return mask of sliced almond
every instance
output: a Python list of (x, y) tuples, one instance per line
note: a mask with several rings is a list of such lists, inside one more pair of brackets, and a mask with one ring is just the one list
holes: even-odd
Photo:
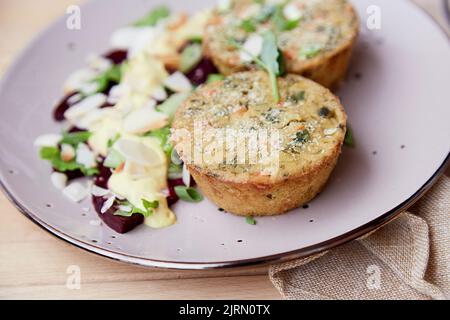
[(328, 136), (334, 135), (338, 130), (338, 128), (327, 128), (329, 129), (325, 129), (324, 132), (325, 135)]
[(75, 150), (72, 145), (66, 144), (62, 144), (61, 147), (61, 153), (60, 155), (62, 160), (66, 162), (68, 162), (74, 159), (76, 155)]
[(113, 205), (116, 198), (115, 196), (111, 196), (104, 202), (102, 207), (100, 211), (103, 214), (110, 209)]
[(107, 189), (97, 186), (98, 185), (93, 185), (91, 188), (91, 194), (94, 196), (99, 197), (103, 197), (111, 193), (109, 189)]
[(107, 59), (106, 58), (94, 53), (93, 53), (89, 55), (88, 54), (87, 63), (90, 68), (95, 70), (99, 72), (104, 72), (111, 68), (112, 64), (111, 60)]
[(93, 110), (97, 109), (104, 105), (107, 99), (106, 95), (100, 93), (97, 94), (93, 95), (84, 99), (80, 102), (74, 105), (64, 113), (66, 119), (73, 122), (78, 120), (81, 117), (85, 115), (89, 112)]
[(120, 139), (115, 143), (114, 148), (120, 153), (128, 160), (137, 164), (146, 166), (148, 165), (152, 166), (161, 164), (161, 160), (158, 153), (154, 150), (150, 148), (143, 143), (134, 140), (128, 139)]
[(86, 68), (78, 70), (71, 74), (65, 83), (64, 88), (67, 92), (79, 91), (82, 86), (88, 83), (92, 82), (92, 80), (99, 74), (93, 70), (89, 68)]
[(168, 97), (168, 95), (165, 89), (161, 86), (160, 86), (156, 88), (155, 89), (152, 95), (152, 98), (158, 101), (163, 101), (167, 99)]
[(101, 226), (102, 224), (103, 223), (99, 220), (90, 220), (89, 224), (92, 226)]
[(124, 167), (124, 171), (128, 174), (134, 179), (139, 179), (144, 177), (148, 175), (149, 173), (149, 169), (150, 167), (145, 165), (139, 164), (135, 162), (128, 160), (127, 162), (126, 160)]
[(62, 135), (60, 134), (45, 134), (36, 138), (34, 142), (34, 145), (38, 147), (57, 147), (59, 143), (62, 139)]
[(132, 211), (132, 207), (127, 205), (119, 205), (118, 208), (121, 211), (126, 212), (130, 212)]
[(297, 6), (295, 3), (288, 3), (283, 9), (283, 14), (286, 19), (290, 21), (295, 21), (300, 19), (303, 17), (303, 13), (302, 12)]
[(96, 160), (96, 156), (85, 143), (80, 143), (77, 148), (76, 153), (76, 162), (80, 164), (81, 164), (87, 168), (93, 168), (97, 166)]
[(80, 202), (87, 197), (89, 193), (89, 189), (85, 186), (82, 184), (78, 182), (72, 182), (72, 183), (65, 187), (62, 192), (66, 197), (75, 202)]
[(62, 190), (66, 187), (68, 179), (67, 175), (63, 173), (57, 172), (53, 172), (50, 177), (52, 183), (57, 189)]
[(192, 90), (193, 89), (192, 85), (187, 77), (182, 73), (178, 71), (169, 76), (164, 82), (164, 85), (168, 88), (176, 92), (188, 92)]
[(123, 128), (125, 132), (133, 134), (141, 134), (149, 131), (158, 129), (163, 127), (168, 124), (168, 119), (167, 115), (157, 111), (153, 108), (149, 106), (146, 106), (132, 112), (126, 116), (123, 122)]

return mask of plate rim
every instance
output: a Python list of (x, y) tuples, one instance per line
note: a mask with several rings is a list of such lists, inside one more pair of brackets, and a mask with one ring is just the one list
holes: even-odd
[[(440, 166), (426, 182), (414, 193), (407, 199), (392, 209), (376, 218), (352, 230), (338, 236), (316, 244), (295, 250), (254, 258), (213, 262), (178, 262), (138, 257), (109, 250), (74, 238), (49, 225), (34, 214), (21, 203), (6, 186), (0, 177), (0, 188), (7, 198), (16, 208), (21, 213), (35, 224), (55, 237), (63, 241), (90, 253), (117, 261), (151, 268), (183, 270), (203, 270), (242, 267), (248, 267), (258, 265), (266, 265), (276, 263), (281, 263), (311, 256), (334, 248), (359, 238), (387, 224), (419, 200), (437, 181), (444, 173), (450, 162), (450, 151)], [(13, 73), (22, 57), (55, 25), (64, 17), (59, 17), (40, 31), (18, 55), (3, 76), (0, 82), (1, 89)], [(450, 36), (442, 26), (423, 8), (411, 1), (407, 2), (423, 13), (427, 18), (433, 22), (449, 41)], [(88, 1), (83, 7), (94, 1)]]

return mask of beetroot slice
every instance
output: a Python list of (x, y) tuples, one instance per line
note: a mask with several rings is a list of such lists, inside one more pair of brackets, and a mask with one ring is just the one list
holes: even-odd
[(202, 84), (206, 82), (210, 74), (218, 73), (218, 71), (212, 60), (209, 59), (204, 57), (193, 69), (186, 74), (186, 76), (190, 81), (193, 85), (197, 86)]
[[(114, 214), (117, 209), (117, 202), (109, 209), (105, 213), (101, 214), (101, 209), (103, 205), (107, 199), (100, 197), (92, 196), (92, 201), (95, 209), (98, 215), (102, 220), (105, 224), (115, 231), (122, 234), (130, 231), (139, 225), (143, 223), (144, 217), (140, 214), (134, 214), (130, 217), (126, 217), (114, 215)], [(95, 185), (106, 189), (108, 181), (111, 175), (111, 170), (105, 166), (101, 163), (99, 166), (99, 173), (96, 177), (94, 181)]]
[(67, 94), (59, 103), (54, 110), (53, 115), (54, 120), (58, 122), (65, 120), (64, 113), (69, 109), (71, 105), (68, 102), (69, 99), (79, 93), (77, 92), (74, 92)]
[(167, 197), (168, 206), (170, 206), (176, 203), (179, 199), (178, 195), (176, 193), (174, 188), (177, 186), (184, 185), (182, 179), (175, 179), (173, 180), (168, 180), (168, 186), (169, 194)]
[(120, 64), (127, 59), (128, 53), (127, 51), (123, 50), (113, 50), (115, 51), (108, 52), (108, 53), (104, 55), (104, 58), (111, 60), (112, 63), (115, 64)]
[(119, 233), (123, 234), (132, 230), (139, 225), (143, 223), (144, 219), (144, 216), (140, 214), (134, 214), (130, 217), (126, 217), (114, 215), (114, 213), (117, 209), (117, 204), (114, 205), (104, 213), (101, 213), (101, 209), (106, 199), (99, 197), (93, 196), (92, 199), (93, 204), (96, 211), (101, 220), (109, 227), (115, 231)]

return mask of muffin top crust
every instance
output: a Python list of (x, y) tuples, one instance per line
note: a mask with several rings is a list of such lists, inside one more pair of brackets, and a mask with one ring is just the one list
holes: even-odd
[(257, 182), (282, 180), (294, 176), (299, 176), (326, 162), (329, 157), (333, 157), (339, 153), (346, 131), (346, 115), (337, 97), (328, 90), (312, 81), (296, 75), (289, 75), (278, 80), (281, 99), (278, 104), (273, 99), (268, 75), (262, 71), (236, 73), (223, 80), (200, 87), (178, 110), (174, 118), (172, 137), (177, 152), (188, 165), (209, 175), (236, 182), (251, 181)]
[(253, 46), (258, 46), (255, 36), (259, 35), (269, 30), (277, 34), (279, 49), (283, 52), (289, 71), (304, 69), (309, 67), (326, 57), (332, 56), (353, 42), (358, 32), (359, 24), (357, 16), (352, 6), (345, 0), (292, 0), (288, 1), (266, 0), (257, 1), (253, 0), (229, 0), (227, 6), (219, 6), (215, 11), (206, 30), (205, 41), (206, 52), (211, 56), (215, 57), (223, 63), (224, 69), (228, 67), (234, 70), (243, 70), (251, 66), (251, 61), (247, 61), (237, 49), (230, 43), (230, 39), (245, 46), (246, 42), (253, 42)]

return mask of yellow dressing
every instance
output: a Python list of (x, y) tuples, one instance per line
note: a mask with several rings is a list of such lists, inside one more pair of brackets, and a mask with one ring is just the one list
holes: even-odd
[[(153, 228), (161, 228), (169, 226), (176, 222), (176, 216), (168, 207), (166, 198), (161, 191), (167, 188), (167, 181), (166, 177), (167, 167), (167, 161), (163, 152), (157, 140), (151, 137), (142, 137), (128, 136), (123, 139), (138, 141), (142, 144), (142, 148), (149, 148), (159, 155), (161, 161), (153, 163), (145, 166), (134, 163), (129, 160), (122, 171), (113, 173), (108, 182), (108, 188), (113, 192), (120, 196), (125, 198), (135, 207), (145, 211), (142, 200), (143, 199), (150, 201), (158, 200), (159, 204), (158, 208), (153, 209), (153, 214), (145, 218), (145, 224)], [(138, 175), (135, 169), (139, 170)]]

